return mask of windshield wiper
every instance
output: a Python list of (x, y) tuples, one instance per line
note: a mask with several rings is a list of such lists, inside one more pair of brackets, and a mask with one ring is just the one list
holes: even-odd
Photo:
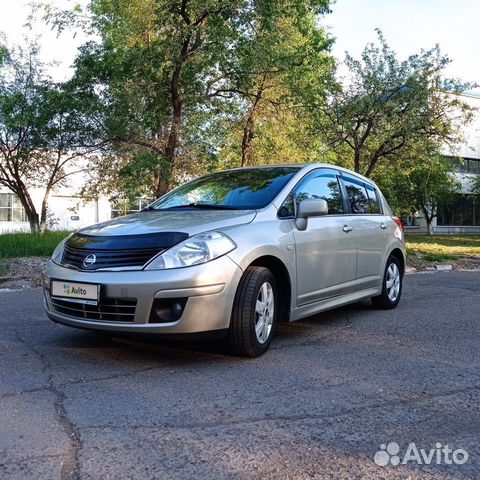
[(154, 210), (167, 210), (180, 209), (189, 208), (201, 209), (224, 210), (237, 210), (240, 208), (234, 206), (217, 204), (192, 203), (188, 204), (180, 205), (164, 208), (157, 208), (159, 209), (154, 208)]

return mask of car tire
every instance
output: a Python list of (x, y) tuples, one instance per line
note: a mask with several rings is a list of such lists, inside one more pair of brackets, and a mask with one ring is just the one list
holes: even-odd
[(382, 289), (382, 293), (379, 295), (371, 298), (373, 304), (376, 308), (385, 309), (392, 309), (397, 306), (401, 298), (403, 282), (403, 273), (401, 265), (397, 257), (391, 254), (387, 261), (383, 278)]
[(232, 313), (229, 332), (229, 343), (230, 349), (234, 354), (251, 357), (261, 356), (268, 348), (271, 342), (278, 317), (278, 303), (277, 288), (275, 278), (271, 271), (264, 267), (250, 266), (245, 271), (239, 283), (235, 297)]

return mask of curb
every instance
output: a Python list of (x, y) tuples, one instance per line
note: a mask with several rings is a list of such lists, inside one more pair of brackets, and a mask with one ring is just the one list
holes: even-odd
[(477, 268), (477, 264), (475, 262), (473, 268), (468, 268), (469, 266), (467, 262), (466, 264), (462, 265), (457, 265), (457, 268), (454, 268), (454, 264), (439, 264), (418, 269), (418, 268), (412, 266), (408, 266), (404, 269), (406, 274), (422, 273), (445, 272), (463, 271), (476, 272), (480, 272), (480, 268)]

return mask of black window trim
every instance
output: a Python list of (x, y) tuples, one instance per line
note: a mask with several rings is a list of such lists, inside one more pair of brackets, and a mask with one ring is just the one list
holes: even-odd
[[(319, 167), (305, 173), (305, 175), (301, 178), (296, 183), (282, 200), (280, 203), (280, 207), (277, 208), (277, 218), (280, 220), (290, 220), (296, 218), (296, 211), (291, 215), (283, 217), (279, 216), (279, 212), (289, 195), (291, 195), (299, 185), (311, 175), (323, 170), (327, 170), (335, 172), (338, 184), (342, 193), (342, 200), (344, 211), (344, 213), (340, 214), (330, 214), (324, 215), (330, 217), (339, 217), (348, 214), (346, 208), (349, 202), (345, 195), (343, 184), (341, 181), (341, 171), (333, 167)], [(296, 210), (296, 205), (294, 201), (294, 210)]]
[[(358, 216), (385, 216), (383, 203), (380, 197), (378, 187), (369, 182), (367, 182), (362, 178), (350, 173), (340, 171), (340, 181), (342, 188), (342, 193), (344, 197), (347, 207), (346, 214)], [(352, 178), (352, 177), (363, 184), (365, 189), (367, 189), (367, 185), (373, 188), (380, 209), (380, 213), (354, 213), (352, 212), (350, 203), (348, 199), (348, 194), (344, 183), (344, 179), (348, 181), (349, 177)], [(368, 193), (367, 198), (368, 200)]]

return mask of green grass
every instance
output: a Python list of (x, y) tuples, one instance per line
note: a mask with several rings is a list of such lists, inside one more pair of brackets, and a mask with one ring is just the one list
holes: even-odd
[(458, 257), (452, 255), (448, 255), (436, 253), (425, 253), (427, 254), (423, 254), (423, 258), (425, 261), (434, 262), (442, 262), (450, 260), (456, 260)]
[(406, 236), (407, 255), (419, 255), (426, 261), (438, 262), (458, 259), (459, 255), (467, 255), (480, 256), (480, 235), (462, 235), (446, 236), (436, 235), (432, 236), (420, 235)]
[(55, 248), (61, 240), (67, 236), (69, 232), (61, 231), (50, 231), (41, 236), (27, 233), (18, 233), (4, 234), (0, 235), (0, 259), (4, 259), (21, 257), (42, 256), (50, 256)]

